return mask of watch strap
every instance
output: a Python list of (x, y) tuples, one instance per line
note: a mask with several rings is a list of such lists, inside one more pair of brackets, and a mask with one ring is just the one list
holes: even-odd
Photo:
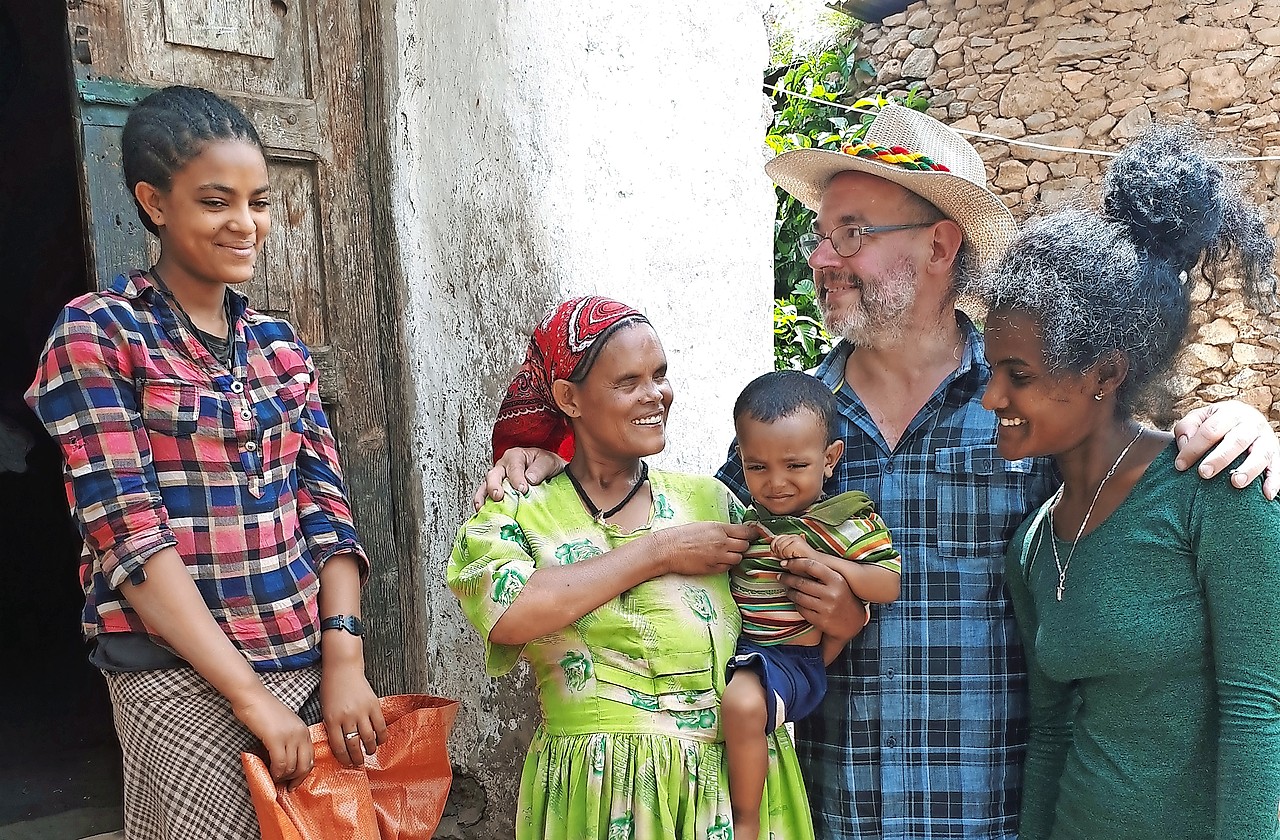
[(344, 630), (355, 636), (363, 636), (363, 623), (358, 617), (351, 615), (338, 615), (324, 618), (320, 620), (320, 628), (322, 632), (328, 630)]

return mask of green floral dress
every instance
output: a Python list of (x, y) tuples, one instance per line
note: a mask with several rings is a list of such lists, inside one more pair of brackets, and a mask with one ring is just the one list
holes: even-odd
[[(655, 530), (698, 521), (728, 521), (740, 508), (727, 489), (715, 479), (653, 471), (649, 476), (654, 500), (649, 525), (630, 534), (591, 519), (564, 475), (533, 488), (526, 497), (509, 491), (502, 502), (490, 502), (460, 529), (448, 569), (448, 583), (484, 639), (488, 672), (495, 676), (508, 673), (522, 656), (530, 662), (536, 677), (543, 719), (535, 734), (523, 768), (516, 822), (516, 840), (729, 840), (732, 836), (731, 811), (718, 711), (727, 661), (733, 653), (741, 622), (724, 574), (698, 577), (667, 575), (636, 586), (562, 630), (519, 647), (489, 643), (488, 634), (537, 568), (580, 562)], [(769, 737), (770, 767), (762, 810), (762, 838), (805, 840), (814, 836), (806, 795), (793, 746), (784, 727)]]

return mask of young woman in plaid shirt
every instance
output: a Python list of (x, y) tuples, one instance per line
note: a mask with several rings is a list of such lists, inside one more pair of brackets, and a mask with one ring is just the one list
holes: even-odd
[(369, 565), (354, 529), (310, 355), (288, 323), (253, 311), (232, 287), (249, 280), (271, 224), (268, 173), (260, 139), (251, 123), (233, 106), (204, 90), (175, 86), (150, 95), (132, 111), (123, 133), (124, 171), (142, 222), (161, 242), (155, 267), (119, 275), (109, 289), (75, 298), (63, 311), (45, 349), (28, 401), (63, 451), (67, 499), (85, 541), (80, 572), (87, 600), (83, 617), (93, 662), (106, 674), (124, 758), (126, 832), (133, 838), (258, 838), (259, 832), (237, 754), (264, 745), (274, 777), (294, 784), (310, 772), (314, 760), (306, 725), (324, 719), (333, 751), (343, 762), (359, 764), (385, 733), (376, 698), (365, 677), (359, 625), (360, 587)]

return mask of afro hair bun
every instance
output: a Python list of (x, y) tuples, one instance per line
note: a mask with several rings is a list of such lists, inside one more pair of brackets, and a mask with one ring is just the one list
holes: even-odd
[(1198, 262), (1204, 251), (1217, 240), (1222, 229), (1228, 201), (1229, 180), (1220, 166), (1206, 157), (1203, 147), (1190, 130), (1173, 126), (1157, 126), (1141, 139), (1131, 144), (1112, 164), (1105, 177), (1103, 188), (1103, 205), (1105, 213), (1128, 228), (1133, 242), (1139, 250), (1170, 264), (1178, 271), (1188, 271)]

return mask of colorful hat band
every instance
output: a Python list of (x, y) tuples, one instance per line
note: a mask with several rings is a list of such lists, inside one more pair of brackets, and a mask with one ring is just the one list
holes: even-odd
[(855, 157), (873, 160), (908, 170), (950, 172), (946, 166), (936, 163), (924, 154), (912, 152), (900, 146), (886, 148), (863, 143), (856, 145), (846, 145), (841, 148), (842, 153)]

